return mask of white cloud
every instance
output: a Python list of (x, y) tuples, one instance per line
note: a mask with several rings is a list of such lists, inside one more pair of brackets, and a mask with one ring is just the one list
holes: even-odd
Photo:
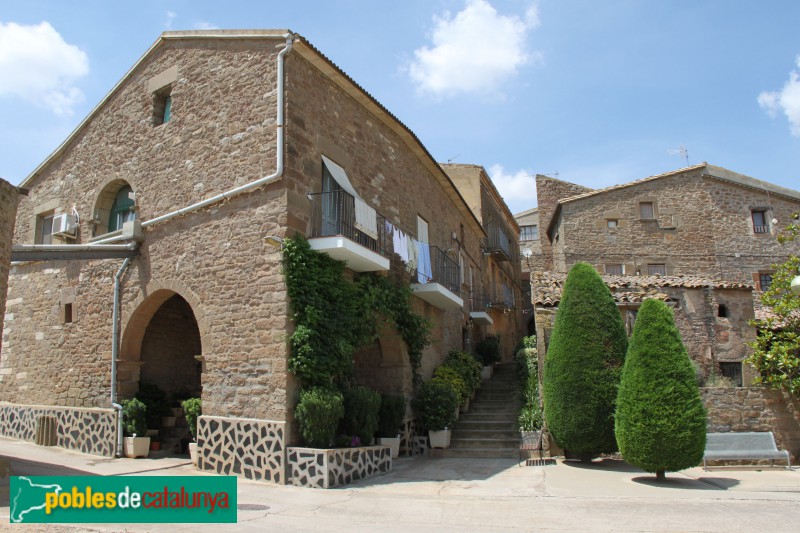
[(177, 18), (177, 13), (176, 13), (172, 11), (167, 11), (165, 15), (166, 16), (165, 27), (167, 30), (171, 30), (172, 28), (173, 21)]
[(62, 37), (46, 20), (38, 25), (21, 25), (14, 23), (0, 23), (0, 98), (5, 97), (19, 98), (52, 111), (58, 115), (71, 115), (75, 106), (84, 100), (84, 95), (74, 84), (75, 80), (87, 75), (89, 71), (89, 61), (86, 53), (76, 46), (66, 43)]
[(212, 30), (219, 29), (219, 27), (208, 22), (202, 21), (201, 21), (194, 24), (194, 29), (201, 30)]
[(408, 72), (420, 92), (438, 97), (461, 93), (487, 93), (494, 90), (516, 73), (521, 66), (540, 58), (540, 54), (530, 52), (526, 49), (528, 32), (540, 24), (537, 8), (532, 5), (522, 17), (515, 15), (500, 15), (487, 0), (467, 0), (464, 9), (453, 16), (448, 12), (433, 18), (435, 25), (432, 35), (432, 46), (424, 46), (414, 51), (415, 58), (408, 66)]
[(535, 183), (535, 176), (531, 173), (525, 170), (519, 170), (514, 173), (507, 173), (501, 165), (495, 164), (488, 169), (488, 173), (496, 187), (513, 214), (535, 207), (537, 202)]
[[(792, 135), (800, 137), (800, 75), (796, 69), (790, 72), (789, 79), (780, 92), (762, 92), (758, 97), (758, 103), (771, 117), (775, 117), (779, 112), (783, 112), (786, 116), (789, 122)], [(796, 60), (796, 65), (800, 70), (800, 55)]]

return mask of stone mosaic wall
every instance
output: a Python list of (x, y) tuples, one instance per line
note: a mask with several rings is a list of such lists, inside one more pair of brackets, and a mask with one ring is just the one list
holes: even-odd
[(114, 457), (116, 437), (116, 412), (112, 409), (88, 409), (42, 406), (0, 404), (0, 435), (21, 440), (35, 442), (37, 423), (42, 416), (54, 417), (57, 422), (57, 446), (89, 454), (110, 457)]
[(364, 447), (337, 449), (323, 449), (292, 447), (288, 448), (288, 456), (289, 480), (292, 485), (316, 488), (332, 488), (349, 484), (355, 481), (368, 478), (391, 471), (392, 463), (390, 448), (386, 446), (370, 446)]
[(226, 475), (235, 475), (255, 480), (272, 482), (278, 484), (285, 484), (285, 423), (276, 421), (201, 416), (198, 421), (198, 469)]

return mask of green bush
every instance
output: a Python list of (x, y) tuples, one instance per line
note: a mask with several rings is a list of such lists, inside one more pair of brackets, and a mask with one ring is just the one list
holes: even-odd
[(298, 404), (295, 411), (295, 415), (301, 436), (309, 446), (322, 448), (331, 446), (335, 439), (337, 427), (344, 414), (343, 395), (334, 389), (318, 387), (301, 391)]
[(500, 361), (500, 340), (499, 336), (490, 335), (476, 344), (476, 351), (481, 358), (485, 367)]
[(521, 431), (535, 431), (541, 429), (543, 422), (543, 415), (540, 404), (538, 373), (538, 353), (535, 347), (525, 347), (526, 343), (520, 343), (522, 347), (515, 353), (515, 362), (519, 378), (520, 388), (521, 406), (518, 422)]
[(149, 429), (160, 429), (162, 422), (162, 417), (169, 416), (169, 405), (167, 399), (167, 394), (155, 384), (144, 383), (140, 383), (138, 392), (135, 397), (144, 403), (147, 409), (146, 414), (146, 424)]
[(661, 481), (666, 471), (676, 471), (695, 466), (702, 462), (706, 438), (706, 416), (695, 377), (695, 372), (674, 322), (672, 310), (661, 301), (650, 299), (644, 302), (639, 310), (624, 367), (617, 402), (615, 423), (616, 437), (621, 452), (626, 461), (649, 472), (654, 472)]
[(122, 408), (123, 426), (124, 435), (130, 437), (136, 436), (140, 437), (144, 437), (147, 429), (146, 420), (146, 405), (137, 398), (130, 399), (122, 400), (121, 404)]
[(184, 400), (181, 403), (189, 430), (193, 440), (196, 441), (197, 435), (197, 421), (202, 412), (202, 403), (200, 398), (195, 397)]
[(419, 385), (413, 405), (415, 411), (423, 428), (429, 430), (438, 431), (451, 427), (455, 420), (455, 411), (459, 404), (458, 393), (449, 382), (429, 380)]
[(451, 367), (442, 365), (436, 368), (433, 374), (432, 381), (445, 383), (451, 386), (457, 394), (458, 401), (458, 405), (463, 405), (468, 399), (471, 393), (470, 389), (467, 383), (464, 381), (459, 372)]
[(543, 415), (540, 407), (538, 403), (538, 394), (537, 397), (537, 402), (525, 405), (521, 410), (518, 419), (519, 430), (528, 432), (536, 431), (542, 428), (543, 422)]
[(388, 395), (381, 395), (381, 401), (378, 422), (378, 436), (391, 438), (396, 437), (399, 432), (405, 416), (406, 410), (406, 404), (404, 396)]
[(543, 385), (544, 411), (547, 427), (557, 445), (587, 460), (599, 453), (616, 451), (614, 432), (614, 416), (616, 395), (627, 346), (627, 337), (620, 313), (609, 290), (593, 267), (586, 263), (577, 263), (570, 271), (565, 282), (544, 364)]
[(448, 353), (443, 365), (454, 369), (461, 375), (462, 379), (468, 386), (470, 390), (470, 394), (479, 388), (481, 384), (481, 379), (482, 365), (471, 355), (465, 352), (457, 351), (453, 350)]
[(344, 406), (344, 414), (341, 424), (341, 433), (352, 436), (357, 436), (363, 445), (368, 445), (374, 436), (378, 428), (378, 419), (381, 403), (381, 398), (379, 393), (366, 387), (357, 385), (344, 390), (343, 396)]

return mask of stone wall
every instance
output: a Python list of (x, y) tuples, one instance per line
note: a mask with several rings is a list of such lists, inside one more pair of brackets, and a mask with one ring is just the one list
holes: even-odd
[[(16, 214), (19, 195), (16, 188), (4, 180), (0, 179), (0, 318), (5, 315), (8, 284), (8, 278), (11, 260), (11, 248)], [(3, 330), (3, 322), (0, 322), (0, 339), (4, 339)], [(2, 379), (2, 371), (3, 365), (0, 361), (0, 379)]]
[[(387, 115), (362, 97), (358, 100), (338, 86), (298, 54), (292, 53), (287, 59), (287, 159), (286, 166), (289, 229), (310, 235), (311, 225), (311, 204), (305, 194), (322, 191), (322, 154), (344, 168), (356, 191), (391, 223), (413, 236), (417, 236), (417, 216), (429, 222), (429, 242), (443, 250), (462, 250), (476, 269), (481, 269), (479, 243), (483, 232), (467, 206), (455, 204), (454, 187), (442, 170), (409, 136), (406, 130), (391, 125)], [(460, 349), (462, 344), (462, 328), (468, 316), (468, 298), (462, 309), (442, 310), (415, 298), (414, 310), (432, 320), (436, 343), (424, 351), (421, 373), (427, 378), (449, 349)], [(388, 346), (392, 338), (382, 340), (380, 348), (393, 357), (405, 350), (399, 346)], [(399, 262), (392, 261), (392, 275), (401, 275)], [(460, 244), (451, 238), (454, 232), (459, 236)], [(397, 367), (399, 374), (409, 375)]]
[(536, 175), (536, 181), (537, 197), (540, 226), (539, 231), (539, 239), (541, 246), (542, 260), (541, 265), (543, 270), (553, 270), (553, 255), (551, 243), (547, 236), (547, 229), (555, 212), (558, 200), (590, 191), (590, 188), (541, 175)]
[(800, 457), (800, 405), (797, 399), (785, 393), (771, 390), (761, 387), (746, 387), (742, 388), (702, 388), (701, 392), (708, 415), (708, 432), (773, 431), (778, 447), (788, 450), (794, 464)]
[[(699, 275), (709, 278), (751, 283), (758, 271), (769, 271), (771, 264), (787, 256), (787, 251), (776, 242), (775, 234), (790, 221), (790, 212), (800, 210), (800, 200), (792, 200), (787, 197), (709, 177), (704, 166), (686, 172), (643, 181), (634, 185), (609, 189), (603, 193), (563, 203), (559, 228), (560, 243), (552, 245), (552, 263), (558, 271), (567, 271), (576, 261), (588, 261), (603, 273), (607, 264), (622, 264), (625, 274), (648, 274), (648, 264), (664, 264), (668, 275), (677, 274)], [(775, 217), (779, 221), (777, 229), (772, 223), (770, 233), (754, 233), (751, 209), (770, 206), (768, 218)], [(544, 201), (551, 201), (549, 182), (541, 182), (547, 195), (539, 194), (541, 224), (546, 226)], [(639, 202), (653, 202), (655, 219), (640, 219)], [(545, 238), (542, 242), (543, 253), (547, 254), (550, 247)], [(608, 227), (608, 220), (616, 220), (616, 227)]]

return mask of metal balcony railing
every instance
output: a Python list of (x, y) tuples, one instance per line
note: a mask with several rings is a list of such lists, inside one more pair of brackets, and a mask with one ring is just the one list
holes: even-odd
[(754, 233), (761, 234), (766, 233), (770, 233), (770, 226), (768, 225), (754, 225)]
[[(330, 192), (308, 194), (312, 201), (312, 238), (340, 235), (353, 241), (376, 253), (387, 257), (395, 252), (388, 228), (392, 224), (387, 224), (385, 216), (377, 212), (377, 238), (373, 238), (356, 227), (355, 204), (353, 196), (342, 190)], [(460, 294), (459, 287), (460, 273), (458, 263), (437, 246), (424, 243), (420, 246), (427, 247), (430, 259), (430, 270), (426, 263), (424, 267), (418, 263), (412, 273), (413, 281), (422, 283), (435, 282), (439, 283), (455, 294)]]
[(338, 190), (332, 192), (312, 193), (308, 195), (312, 200), (312, 237), (325, 237), (339, 235), (343, 236), (359, 244), (372, 251), (384, 256), (390, 255), (387, 246), (391, 247), (391, 242), (387, 237), (385, 217), (377, 212), (377, 238), (373, 238), (356, 228), (355, 205), (353, 196), (343, 190)]
[(497, 308), (514, 309), (515, 305), (513, 290), (509, 285), (504, 283), (495, 285), (493, 293), (491, 297), (491, 307)]
[(488, 292), (481, 286), (475, 286), (472, 288), (471, 299), (470, 297), (472, 311), (480, 312), (487, 311), (491, 304), (491, 300)]
[(425, 243), (420, 243), (420, 246), (429, 248), (431, 270), (427, 272), (427, 267), (421, 264), (421, 253), (418, 259), (418, 264), (415, 275), (415, 280), (420, 283), (437, 282), (454, 294), (459, 295), (460, 277), (459, 266), (457, 262), (451, 258), (441, 249), (436, 246)]

